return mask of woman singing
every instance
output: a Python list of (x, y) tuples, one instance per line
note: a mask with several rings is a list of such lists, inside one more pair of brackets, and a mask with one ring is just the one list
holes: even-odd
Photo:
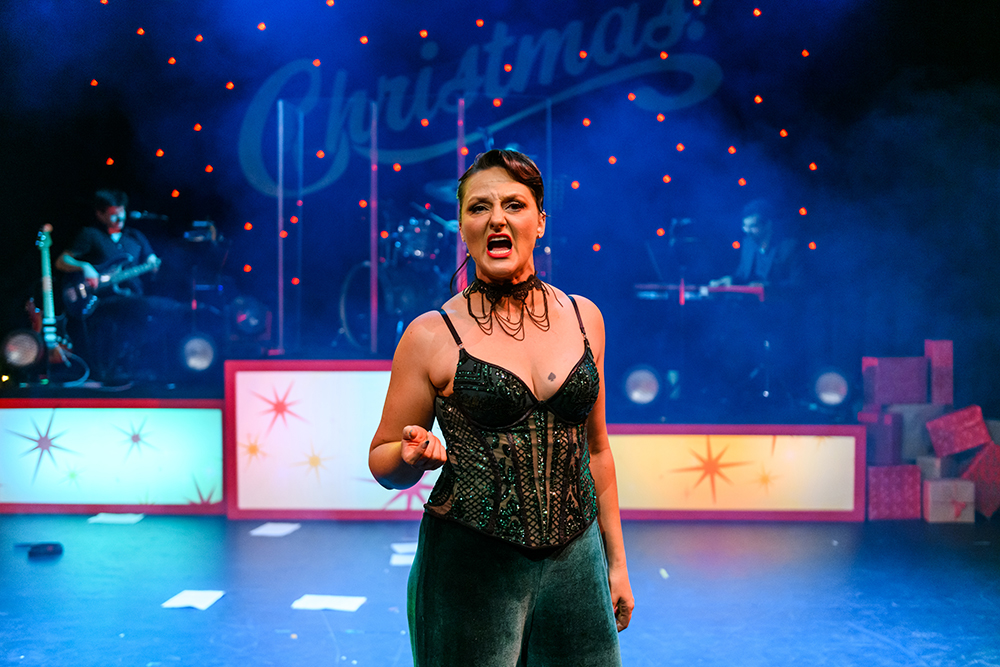
[[(405, 331), (396, 350), (384, 410), (369, 453), (370, 471), (386, 488), (407, 488), (418, 482), (425, 471), (443, 468), (426, 505), (408, 588), (408, 616), (415, 667), (620, 666), (617, 632), (628, 626), (634, 604), (628, 576), (619, 514), (614, 464), (606, 427), (603, 375), (604, 329), (601, 311), (586, 298), (569, 296), (535, 276), (532, 250), (545, 231), (542, 178), (533, 161), (517, 151), (493, 150), (480, 155), (458, 183), (460, 233), (476, 269), (476, 280), (437, 311), (420, 315)], [(448, 447), (428, 431), (437, 417)]]

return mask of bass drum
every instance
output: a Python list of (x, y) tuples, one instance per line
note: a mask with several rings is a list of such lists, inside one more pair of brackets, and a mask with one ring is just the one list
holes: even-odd
[[(420, 314), (440, 307), (450, 296), (448, 285), (449, 276), (443, 276), (437, 266), (427, 263), (410, 263), (400, 266), (383, 266), (379, 273), (378, 286), (378, 311), (377, 352), (382, 355), (391, 355), (406, 326)], [(371, 349), (370, 301), (369, 292), (369, 262), (365, 261), (355, 265), (349, 270), (342, 283), (339, 298), (339, 311), (341, 332), (351, 345), (367, 351)]]

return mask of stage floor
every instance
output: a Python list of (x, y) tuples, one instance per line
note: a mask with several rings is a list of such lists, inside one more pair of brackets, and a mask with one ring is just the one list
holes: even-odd
[[(89, 524), (86, 516), (46, 515), (0, 515), (0, 664), (97, 666), (238, 665), (365, 665), (388, 667), (411, 665), (405, 610), (407, 566), (391, 565), (394, 544), (414, 542), (417, 523), (307, 521), (286, 537), (257, 537), (249, 534), (262, 521), (229, 521), (222, 517), (148, 516), (135, 525)], [(637, 606), (632, 626), (620, 635), (624, 662), (629, 667), (661, 665), (752, 666), (789, 665), (927, 666), (992, 665), (1000, 663), (1000, 521), (970, 525), (929, 525), (922, 522), (830, 523), (626, 522), (624, 530)], [(357, 611), (309, 611), (290, 608), (304, 594), (364, 596), (368, 599)], [(225, 595), (206, 610), (161, 608), (161, 604), (184, 589), (225, 591)], [(18, 543), (62, 542), (63, 556), (31, 559)]]

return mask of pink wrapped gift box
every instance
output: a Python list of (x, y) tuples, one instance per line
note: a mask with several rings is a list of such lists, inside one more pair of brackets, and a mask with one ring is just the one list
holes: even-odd
[(923, 481), (923, 516), (926, 521), (932, 523), (975, 523), (975, 483), (969, 480), (957, 479), (937, 479)]
[(868, 467), (868, 520), (899, 519), (918, 519), (922, 517), (921, 496), (921, 471), (918, 465), (903, 465), (899, 466), (878, 466)]
[(1000, 446), (990, 442), (977, 455), (968, 469), (963, 474), (961, 478), (975, 482), (975, 509), (989, 519), (1000, 507)]
[(935, 452), (940, 457), (956, 454), (993, 441), (984, 421), (981, 408), (976, 404), (927, 422), (926, 426)]

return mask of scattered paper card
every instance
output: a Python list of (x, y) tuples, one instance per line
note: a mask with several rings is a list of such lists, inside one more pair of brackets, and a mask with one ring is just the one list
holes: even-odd
[(332, 610), (354, 612), (368, 599), (366, 597), (355, 596), (319, 595), (307, 594), (294, 601), (291, 605), (293, 609), (316, 610), (330, 609)]
[(405, 554), (393, 553), (390, 558), (390, 566), (412, 566), (416, 554)]
[(88, 523), (112, 524), (125, 525), (129, 525), (137, 523), (144, 518), (144, 514), (138, 513), (100, 513), (87, 519)]
[(205, 610), (212, 605), (224, 595), (224, 591), (204, 590), (184, 590), (160, 605), (165, 608), (179, 608), (192, 607), (201, 610)]
[(267, 522), (249, 532), (254, 536), (280, 537), (285, 536), (299, 529), (302, 524), (296, 523)]
[(390, 545), (394, 553), (399, 554), (415, 554), (417, 547), (417, 542), (411, 543), (394, 543)]

